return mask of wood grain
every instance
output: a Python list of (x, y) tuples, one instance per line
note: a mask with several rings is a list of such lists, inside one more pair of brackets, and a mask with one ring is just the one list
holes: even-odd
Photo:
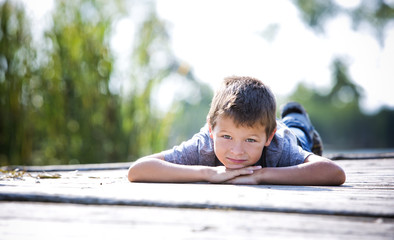
[[(346, 184), (338, 187), (322, 186), (294, 186), (278, 185), (244, 186), (199, 183), (193, 184), (182, 184), (130, 183), (126, 180), (126, 168), (102, 168), (98, 166), (93, 170), (48, 171), (45, 178), (39, 178), (43, 171), (30, 171), (17, 174), (3, 171), (0, 175), (0, 239), (46, 239), (52, 234), (56, 239), (71, 238), (88, 238), (105, 239), (109, 238), (139, 236), (135, 239), (260, 239), (264, 236), (269, 239), (394, 239), (394, 159), (369, 159), (336, 161), (345, 169), (347, 176)], [(59, 178), (51, 178), (52, 173)]]

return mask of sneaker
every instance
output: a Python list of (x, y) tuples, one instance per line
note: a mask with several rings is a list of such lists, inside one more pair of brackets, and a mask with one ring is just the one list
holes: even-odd
[[(281, 115), (282, 119), (286, 116), (291, 113), (298, 113), (304, 115), (307, 120), (309, 121), (310, 125), (312, 125), (308, 115), (306, 111), (302, 105), (296, 102), (290, 102), (288, 103), (282, 107), (281, 111)], [(322, 156), (323, 152), (323, 145), (322, 140), (318, 132), (314, 129), (312, 129), (314, 130), (310, 133), (313, 144), (311, 151), (315, 154), (321, 156)]]
[(313, 132), (312, 136), (313, 136), (312, 140), (313, 144), (312, 149), (311, 149), (313, 153), (317, 155), (322, 156), (323, 152), (323, 143), (321, 138), (318, 132), (314, 129)]
[(309, 117), (306, 111), (302, 105), (297, 102), (290, 102), (281, 107), (281, 117), (282, 119), (286, 116), (291, 113), (298, 113), (302, 114), (307, 117), (308, 121), (309, 119)]

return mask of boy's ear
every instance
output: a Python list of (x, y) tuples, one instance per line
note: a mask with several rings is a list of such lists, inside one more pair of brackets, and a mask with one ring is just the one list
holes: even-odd
[(265, 147), (269, 146), (272, 140), (273, 139), (275, 134), (277, 130), (277, 128), (275, 128), (269, 137), (268, 137), (266, 142), (264, 146), (267, 146)]
[(211, 139), (213, 139), (212, 128), (212, 127), (209, 123), (208, 121), (207, 125), (208, 123), (209, 131), (209, 135)]

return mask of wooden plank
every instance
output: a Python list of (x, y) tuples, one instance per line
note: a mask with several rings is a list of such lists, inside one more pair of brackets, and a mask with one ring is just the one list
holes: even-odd
[(323, 156), (333, 160), (352, 160), (371, 159), (387, 159), (394, 158), (394, 151), (389, 151), (387, 152), (383, 150), (380, 152), (364, 152), (356, 153), (352, 152), (338, 153), (328, 153)]
[(337, 162), (347, 171), (347, 181), (343, 186), (337, 187), (305, 186), (279, 186), (275, 185), (243, 186), (212, 184), (168, 184), (146, 183), (128, 183), (125, 170), (87, 171), (56, 172), (62, 176), (57, 179), (36, 179), (39, 173), (27, 173), (20, 179), (6, 179), (0, 182), (0, 200), (7, 201), (30, 201), (117, 205), (152, 206), (187, 208), (235, 209), (240, 210), (316, 214), (380, 217), (394, 218), (394, 159), (380, 160), (341, 161)]
[(393, 191), (388, 192), (377, 190), (360, 191), (341, 187), (334, 188), (314, 187), (262, 186), (257, 187), (222, 185), (188, 184), (163, 184), (128, 183), (93, 187), (89, 186), (78, 188), (71, 186), (41, 186), (33, 189), (29, 188), (2, 187), (0, 199), (10, 201), (31, 201), (94, 204), (174, 207), (183, 208), (217, 208), (259, 211), (289, 212), (311, 214), (329, 214), (357, 216), (394, 217)]
[(355, 239), (359, 240), (368, 239), (394, 239), (394, 226), (393, 219), (380, 218), (333, 216), (244, 211), (163, 208), (151, 207), (87, 205), (40, 203), (0, 202), (0, 239), (113, 239), (120, 238), (143, 239), (259, 239)]
[(140, 239), (259, 239), (263, 237), (274, 239), (394, 239), (394, 159), (381, 159), (377, 160), (337, 161), (347, 171), (347, 181), (343, 186), (337, 187), (307, 186), (276, 186), (272, 185), (244, 186), (213, 184), (182, 184), (128, 183), (126, 176), (126, 168), (102, 168), (98, 165), (95, 170), (87, 171), (87, 167), (80, 171), (56, 171), (51, 167), (50, 173), (36, 172), (4, 172), (0, 174), (0, 227), (0, 239), (7, 239), (76, 239), (89, 238), (102, 239), (125, 237)]
[(110, 170), (127, 169), (130, 167), (130, 163), (123, 162), (121, 163), (112, 163), (90, 164), (78, 164), (72, 165), (74, 164), (66, 165), (58, 165), (36, 166), (6, 166), (1, 168), (2, 170), (11, 171), (17, 169), (28, 172), (38, 172), (43, 171), (47, 172), (66, 171), (83, 171), (106, 170)]

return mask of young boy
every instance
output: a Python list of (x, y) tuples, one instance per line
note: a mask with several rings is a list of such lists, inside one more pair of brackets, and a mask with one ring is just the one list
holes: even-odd
[(156, 182), (197, 182), (204, 181), (214, 183), (243, 184), (280, 184), (303, 185), (342, 185), (345, 181), (345, 172), (331, 160), (321, 157), (322, 147), (320, 137), (314, 129), (304, 108), (297, 103), (289, 103), (282, 110), (282, 121), (276, 120), (276, 103), (275, 98), (270, 89), (260, 81), (254, 78), (233, 76), (226, 78), (214, 97), (207, 118), (207, 124), (189, 140), (169, 150), (141, 158), (134, 163), (129, 169), (128, 176), (129, 181)]

